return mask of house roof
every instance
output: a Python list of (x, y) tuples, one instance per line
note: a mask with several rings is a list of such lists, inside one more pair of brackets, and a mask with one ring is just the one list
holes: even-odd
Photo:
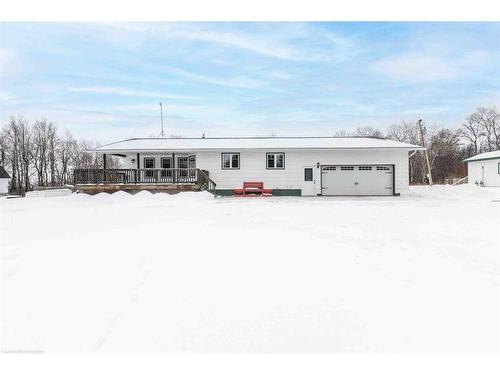
[(496, 151), (494, 151), (482, 153), (474, 156), (467, 159), (463, 160), (463, 162), (469, 162), (482, 160), (495, 159), (500, 159), (500, 150)]
[(3, 166), (0, 166), (0, 178), (5, 178), (9, 179), (11, 178), (9, 174), (7, 172)]
[(88, 151), (101, 152), (119, 152), (134, 151), (141, 152), (170, 150), (175, 151), (208, 150), (265, 149), (403, 149), (414, 150), (423, 149), (423, 147), (387, 139), (368, 137), (232, 137), (230, 138), (139, 138), (129, 139), (97, 147)]

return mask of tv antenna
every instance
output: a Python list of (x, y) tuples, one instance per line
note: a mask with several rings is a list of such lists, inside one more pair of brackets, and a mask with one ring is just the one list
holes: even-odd
[(163, 117), (162, 104), (160, 101), (159, 103), (161, 115), (161, 131), (159, 135), (159, 138), (163, 138), (165, 137), (163, 121)]

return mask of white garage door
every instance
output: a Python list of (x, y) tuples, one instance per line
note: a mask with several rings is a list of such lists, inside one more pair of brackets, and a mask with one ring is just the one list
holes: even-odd
[(322, 195), (393, 195), (393, 165), (332, 165), (330, 166), (322, 166), (321, 187), (322, 191)]

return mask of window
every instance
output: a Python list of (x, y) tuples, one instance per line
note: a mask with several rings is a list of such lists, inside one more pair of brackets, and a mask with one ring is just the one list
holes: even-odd
[(285, 169), (285, 154), (283, 153), (267, 153), (266, 156), (267, 161), (266, 162), (266, 168), (269, 169)]
[(304, 168), (304, 181), (313, 181), (313, 169), (311, 168)]
[[(155, 167), (155, 158), (147, 157), (148, 158), (144, 158), (144, 168), (149, 169), (154, 169)], [(154, 171), (152, 170), (149, 170), (145, 171), (145, 177), (148, 178), (153, 178), (154, 176)]]
[(170, 170), (168, 170), (172, 168), (172, 158), (170, 157), (162, 157), (160, 160), (160, 165), (162, 169), (168, 169), (166, 170), (162, 170), (161, 173), (161, 177), (164, 178), (168, 177), (172, 177), (172, 171)]
[(336, 170), (336, 167), (334, 166), (325, 166), (321, 168), (324, 170), (322, 171), (332, 171)]
[(144, 168), (155, 168), (155, 159), (153, 158), (144, 158)]
[(239, 169), (240, 167), (240, 154), (238, 153), (223, 153), (221, 154), (222, 162), (222, 169)]
[(359, 166), (359, 170), (362, 171), (367, 171), (372, 170), (372, 167), (370, 166)]
[(390, 170), (390, 168), (386, 166), (377, 166), (377, 170), (388, 170), (386, 171)]
[(353, 171), (354, 169), (354, 167), (352, 166), (341, 166), (341, 170), (344, 171)]
[(172, 168), (172, 158), (170, 157), (162, 157), (160, 161), (161, 163), (161, 168), (166, 169)]
[(178, 157), (177, 161), (178, 163), (178, 168), (188, 168), (188, 158), (186, 157)]
[(500, 161), (498, 164), (498, 174), (500, 174)]

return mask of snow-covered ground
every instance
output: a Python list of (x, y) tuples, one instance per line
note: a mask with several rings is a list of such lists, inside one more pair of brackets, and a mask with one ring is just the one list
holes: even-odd
[(415, 187), (401, 197), (369, 198), (214, 198), (206, 193), (184, 193), (173, 196), (143, 192), (133, 196), (125, 193), (0, 200), (0, 225), (2, 309), (0, 338), (2, 351), (97, 351), (284, 352), (403, 352), (498, 351), (500, 214), (500, 190), (463, 186)]

